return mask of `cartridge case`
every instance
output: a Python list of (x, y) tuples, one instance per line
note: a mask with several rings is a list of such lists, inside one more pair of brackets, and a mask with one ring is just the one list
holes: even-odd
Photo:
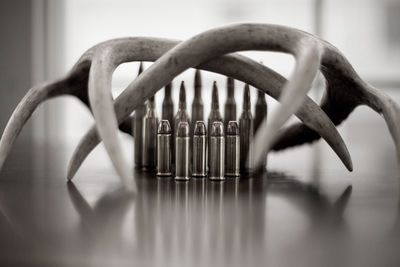
[(223, 122), (214, 122), (211, 128), (210, 135), (210, 144), (209, 151), (210, 149), (209, 168), (209, 178), (212, 180), (225, 180), (225, 140), (223, 128)]
[(189, 132), (189, 126), (188, 122), (180, 122), (176, 130), (175, 147), (175, 180), (190, 180), (190, 165), (189, 144), (189, 139), (190, 141)]
[(196, 70), (195, 74), (194, 89), (194, 98), (192, 104), (191, 122), (190, 133), (191, 138), (193, 136), (193, 132), (197, 121), (204, 121), (204, 105), (203, 103), (201, 91), (202, 87), (201, 74), (200, 70)]
[(226, 164), (225, 175), (233, 177), (240, 177), (240, 142), (239, 127), (236, 121), (230, 121), (227, 126), (226, 137), (226, 155), (225, 160)]
[(227, 126), (230, 120), (231, 121), (236, 121), (237, 115), (237, 109), (236, 102), (234, 96), (234, 79), (228, 76), (227, 81), (227, 98), (224, 107), (224, 127), (225, 133), (227, 130)]
[(265, 97), (265, 93), (259, 90), (257, 95), (257, 99), (255, 107), (254, 126), (254, 132), (256, 132), (265, 118), (267, 117), (268, 108), (267, 103)]
[[(265, 97), (265, 93), (259, 90), (258, 93), (257, 101), (255, 107), (254, 127), (254, 132), (257, 132), (262, 123), (267, 117), (268, 112), (268, 108), (267, 103)], [(263, 163), (261, 167), (264, 172), (266, 169), (267, 163), (267, 159), (266, 156), (263, 160)]]
[(168, 120), (169, 124), (170, 122), (171, 129), (171, 133), (172, 135), (174, 131), (173, 130), (174, 124), (173, 126), (174, 112), (174, 104), (172, 98), (172, 85), (171, 83), (165, 86), (163, 103), (162, 104), (162, 117), (161, 115), (162, 120)]
[(219, 103), (218, 88), (216, 83), (215, 80), (213, 84), (212, 95), (211, 110), (208, 119), (208, 149), (208, 167), (210, 170), (210, 158), (211, 160), (210, 153), (210, 146), (211, 138), (210, 133), (211, 135), (211, 129), (214, 122), (222, 122), (222, 117), (220, 113), (219, 107)]
[(147, 112), (143, 120), (143, 145), (142, 152), (143, 158), (142, 167), (144, 171), (154, 171), (157, 166), (157, 137), (158, 119), (155, 110), (154, 96), (148, 100), (147, 105)]
[[(178, 110), (174, 118), (173, 134), (175, 134), (176, 136), (178, 125), (181, 122), (186, 122), (190, 124), (190, 118), (186, 108), (186, 91), (185, 86), (183, 81), (182, 81), (180, 86)], [(172, 159), (174, 165), (175, 162), (175, 144), (176, 138), (173, 138), (173, 149), (172, 153), (173, 157)]]
[(157, 176), (171, 176), (172, 172), (171, 153), (172, 153), (171, 130), (170, 123), (166, 120), (161, 120), (158, 127), (157, 140)]
[(193, 158), (192, 167), (192, 176), (197, 177), (204, 177), (207, 175), (206, 156), (206, 148), (207, 144), (206, 131), (206, 127), (203, 121), (197, 121), (195, 125), (193, 139), (193, 150), (192, 160)]
[(253, 117), (251, 111), (250, 94), (250, 90), (248, 85), (246, 84), (244, 89), (243, 104), (243, 110), (239, 120), (240, 144), (240, 151), (241, 155), (240, 160), (240, 173), (243, 175), (250, 175), (253, 171), (253, 147), (252, 147), (254, 132), (254, 122)]
[[(139, 106), (135, 109), (134, 116), (134, 125), (133, 129), (134, 143), (134, 163), (135, 167), (140, 168), (142, 168), (142, 162), (143, 136), (142, 137), (143, 129), (143, 119), (146, 113), (146, 104), (145, 103), (138, 105)], [(144, 64), (140, 63), (138, 74), (139, 75), (142, 73), (143, 69), (143, 65)]]

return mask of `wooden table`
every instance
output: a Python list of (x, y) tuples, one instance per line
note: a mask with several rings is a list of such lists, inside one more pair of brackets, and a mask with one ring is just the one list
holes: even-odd
[[(119, 182), (103, 149), (98, 149), (88, 158), (72, 184), (65, 180), (67, 160), (75, 144), (66, 142), (58, 143), (33, 144), (19, 140), (0, 176), (0, 266), (254, 266), (392, 266), (400, 266), (399, 173), (393, 144), (385, 125), (378, 115), (365, 108), (359, 108), (340, 129), (351, 153), (355, 169), (353, 173), (348, 172), (324, 142), (271, 155), (268, 162), (269, 172), (250, 179), (228, 179), (224, 182), (193, 179), (188, 182), (176, 182), (172, 179), (158, 179), (152, 174), (147, 174), (134, 170), (140, 192), (133, 199), (118, 189)], [(393, 96), (399, 100), (400, 94), (393, 91)]]

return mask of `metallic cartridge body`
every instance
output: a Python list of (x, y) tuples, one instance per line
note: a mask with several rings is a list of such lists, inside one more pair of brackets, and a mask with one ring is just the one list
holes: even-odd
[(190, 180), (190, 162), (189, 147), (190, 143), (189, 130), (189, 126), (188, 122), (180, 122), (176, 130), (175, 147), (175, 180)]
[[(134, 118), (133, 128), (134, 144), (134, 163), (136, 167), (141, 168), (142, 168), (142, 157), (143, 139), (142, 135), (143, 129), (143, 119), (146, 113), (146, 105), (143, 103), (138, 106), (135, 111)], [(140, 63), (138, 74), (139, 75), (142, 73), (143, 69), (143, 65), (144, 64)]]
[(254, 126), (254, 131), (256, 132), (260, 126), (262, 122), (267, 116), (267, 103), (265, 97), (265, 93), (259, 90), (255, 107)]
[(155, 107), (154, 96), (147, 101), (147, 112), (143, 120), (143, 140), (142, 155), (143, 159), (142, 165), (144, 171), (154, 171), (157, 166), (157, 137), (158, 119), (155, 111)]
[(193, 132), (195, 128), (195, 125), (197, 121), (204, 121), (204, 106), (201, 93), (202, 84), (201, 79), (201, 74), (200, 70), (196, 70), (195, 76), (194, 87), (194, 98), (192, 104), (191, 122), (190, 133), (191, 138), (193, 136)]
[(225, 160), (226, 164), (225, 175), (233, 177), (240, 177), (240, 142), (239, 127), (236, 121), (230, 121), (227, 126), (226, 137), (226, 155)]
[(222, 122), (222, 117), (219, 110), (218, 88), (216, 83), (214, 80), (212, 92), (212, 97), (211, 110), (208, 119), (208, 167), (210, 170), (210, 158), (211, 160), (210, 153), (210, 146), (211, 138), (210, 133), (211, 135), (211, 129), (214, 122)]
[(170, 123), (166, 120), (161, 120), (158, 127), (157, 140), (157, 176), (171, 176), (172, 172), (172, 168), (171, 157), (172, 154), (171, 129)]
[(254, 132), (254, 123), (253, 118), (251, 113), (250, 92), (249, 87), (246, 83), (244, 90), (243, 103), (243, 110), (239, 120), (240, 144), (240, 151), (241, 155), (240, 160), (240, 173), (243, 175), (248, 175), (252, 173), (253, 169), (253, 159), (252, 157), (253, 153), (253, 149), (252, 144)]
[(224, 129), (226, 133), (228, 122), (230, 121), (236, 121), (237, 115), (237, 109), (236, 102), (234, 96), (234, 79), (228, 76), (227, 81), (227, 98), (224, 107)]
[[(254, 132), (258, 132), (257, 131), (265, 118), (267, 118), (268, 108), (267, 103), (265, 97), (265, 93), (259, 90), (258, 93), (257, 101), (255, 107), (254, 127)], [(266, 156), (263, 160), (263, 163), (261, 167), (263, 171), (266, 170), (267, 160)]]
[(180, 86), (178, 110), (174, 118), (173, 125), (173, 135), (175, 135), (173, 139), (173, 147), (172, 156), (173, 154), (172, 160), (174, 164), (175, 162), (175, 142), (176, 138), (175, 137), (177, 132), (178, 124), (181, 122), (186, 122), (190, 123), (190, 120), (189, 115), (186, 108), (186, 91), (185, 86), (183, 81), (182, 81)]
[(209, 149), (210, 153), (209, 164), (209, 178), (212, 180), (225, 180), (225, 140), (223, 128), (223, 122), (213, 122), (210, 133), (210, 145)]
[(192, 160), (193, 158), (192, 167), (192, 176), (197, 177), (204, 177), (207, 175), (206, 156), (206, 148), (207, 142), (206, 131), (206, 127), (203, 121), (197, 121), (195, 125), (193, 139), (193, 151)]
[(162, 117), (161, 115), (162, 120), (168, 120), (169, 124), (170, 122), (171, 130), (171, 134), (173, 134), (173, 128), (174, 108), (174, 104), (172, 98), (172, 86), (173, 85), (169, 84), (165, 86), (164, 95), (164, 99), (162, 105)]

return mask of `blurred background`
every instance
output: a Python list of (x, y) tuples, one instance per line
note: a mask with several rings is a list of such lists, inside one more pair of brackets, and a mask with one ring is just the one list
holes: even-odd
[[(345, 55), (363, 79), (397, 99), (400, 83), (400, 1), (394, 0), (222, 0), (187, 1), (183, 0), (158, 1), (154, 0), (141, 1), (121, 0), (116, 1), (104, 0), (31, 0), (3, 0), (0, 4), (0, 33), (2, 37), (0, 53), (0, 130), (4, 128), (13, 110), (30, 87), (41, 82), (58, 78), (66, 74), (84, 52), (97, 43), (114, 38), (130, 36), (153, 36), (184, 40), (207, 29), (232, 23), (251, 22), (281, 24), (300, 29), (317, 35), (334, 45)], [(39, 153), (35, 147), (42, 147), (51, 143), (58, 148), (57, 155), (64, 166), (80, 138), (93, 123), (92, 117), (86, 107), (73, 97), (60, 97), (47, 102), (40, 106), (23, 130), (17, 144), (31, 148), (32, 153)], [(394, 151), (386, 126), (374, 112), (365, 107), (350, 118), (358, 118), (357, 122), (348, 122), (338, 128), (351, 148), (349, 129), (357, 128), (362, 132), (372, 127), (374, 119), (379, 122), (380, 135), (389, 143), (383, 150), (391, 155)], [(243, 53), (279, 72), (286, 77), (290, 75), (295, 60), (287, 54), (249, 51)], [(211, 87), (214, 80), (218, 81), (221, 112), (226, 98), (226, 76), (203, 72), (203, 96), (206, 120), (210, 109)], [(119, 65), (113, 76), (113, 95), (117, 96), (137, 75), (138, 62)], [(189, 114), (193, 95), (194, 70), (190, 69), (177, 77), (173, 83), (173, 98), (177, 104), (180, 81), (185, 80), (187, 90)], [(85, 163), (95, 167), (101, 159), (107, 167), (111, 167), (102, 146), (99, 146)], [(285, 168), (286, 162), (282, 165), (275, 157), (296, 159), (296, 153), (280, 153), (271, 155), (270, 165)], [(310, 96), (318, 101), (322, 94), (323, 84), (321, 77), (315, 84)], [(236, 98), (239, 116), (241, 111), (243, 83), (236, 81)], [(124, 136), (127, 157), (132, 157), (132, 144), (131, 138)], [(310, 163), (294, 159), (291, 163), (311, 172)], [(156, 94), (157, 112), (161, 116), (161, 104), (164, 94), (162, 90)], [(48, 160), (34, 154), (29, 155), (38, 166), (45, 164)], [(269, 111), (274, 109), (276, 101), (268, 97)], [(253, 106), (256, 98), (256, 89), (251, 90)], [(334, 158), (335, 167), (341, 167), (340, 162)], [(55, 159), (49, 151), (46, 159)], [(328, 152), (329, 157), (335, 158), (334, 153)], [(306, 154), (310, 157), (319, 158), (313, 154)], [(147, 68), (152, 62), (145, 62)]]
[[(181, 0), (160, 1), (152, 0), (147, 1), (71, 0), (48, 1), (44, 0), (23, 1), (1, 0), (1, 32), (2, 40), (0, 53), (1, 63), (0, 83), (1, 105), (0, 128), (3, 129), (13, 109), (24, 94), (31, 86), (43, 81), (55, 79), (67, 73), (83, 53), (93, 45), (109, 39), (127, 36), (156, 36), (183, 40), (210, 28), (236, 22), (252, 22), (281, 24), (301, 29), (322, 37), (340, 49), (363, 78), (382, 89), (393, 89), (399, 86), (400, 42), (400, 1), (392, 0), (290, 0), (207, 0), (194, 2)], [(38, 140), (50, 138), (75, 142), (90, 125), (91, 117), (88, 111), (77, 100), (66, 97), (45, 103), (37, 113), (28, 127), (23, 130), (25, 136)], [(274, 53), (247, 52), (246, 54), (276, 70), (286, 76), (290, 74), (294, 62), (291, 56)], [(136, 62), (122, 65), (116, 70), (113, 81), (113, 89), (116, 96), (136, 75), (138, 66)], [(213, 80), (217, 80), (220, 88), (220, 103), (223, 104), (225, 97), (225, 78), (214, 74), (204, 73), (204, 100), (209, 98), (209, 89)], [(189, 70), (175, 79), (174, 86), (174, 93), (177, 97), (177, 87), (182, 79), (186, 81), (190, 104), (192, 97), (193, 71)], [(239, 109), (243, 85), (237, 81), (237, 97)], [(159, 92), (157, 98), (159, 112), (163, 94)], [(206, 101), (206, 115), (208, 113), (210, 103)]]

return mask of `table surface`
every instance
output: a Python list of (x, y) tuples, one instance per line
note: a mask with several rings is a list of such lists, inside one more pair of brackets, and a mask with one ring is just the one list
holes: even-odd
[[(19, 140), (1, 173), (0, 180), (0, 265), (19, 266), (241, 266), (400, 266), (400, 255), (397, 250), (400, 244), (399, 172), (394, 146), (383, 119), (368, 108), (362, 107), (356, 110), (340, 129), (352, 156), (354, 172), (348, 172), (324, 141), (270, 155), (268, 162), (268, 173), (252, 178), (228, 179), (222, 183), (199, 179), (186, 182), (177, 182), (172, 179), (158, 179), (153, 175), (133, 170), (140, 191), (133, 197), (124, 193), (119, 187), (119, 182), (102, 147), (97, 148), (87, 160), (72, 183), (67, 183), (65, 178), (67, 162), (75, 143), (57, 142), (35, 143)], [(399, 93), (393, 94), (399, 101)]]

